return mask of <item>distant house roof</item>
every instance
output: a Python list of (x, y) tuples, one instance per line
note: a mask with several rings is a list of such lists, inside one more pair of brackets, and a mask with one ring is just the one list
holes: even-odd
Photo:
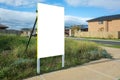
[(91, 22), (98, 21), (104, 21), (109, 20), (120, 19), (120, 14), (115, 15), (105, 16), (104, 16), (96, 18), (89, 20), (87, 20), (87, 22)]
[(65, 25), (65, 29), (70, 29), (70, 27), (66, 26)]
[(31, 28), (23, 28), (20, 30), (25, 31), (31, 31)]
[(0, 29), (5, 29), (9, 27), (1, 24), (0, 25)]

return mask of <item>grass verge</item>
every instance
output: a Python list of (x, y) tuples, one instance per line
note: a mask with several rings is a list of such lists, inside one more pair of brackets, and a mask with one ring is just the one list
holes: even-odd
[(109, 47), (116, 48), (120, 48), (120, 45), (116, 45), (104, 44), (98, 44), (101, 46)]
[[(89, 39), (87, 40), (91, 39), (102, 40), (107, 40), (116, 41), (120, 41), (120, 39), (112, 38), (103, 38), (91, 37), (82, 37), (80, 38), (85, 38), (86, 40)], [(75, 37), (78, 38), (80, 37)]]

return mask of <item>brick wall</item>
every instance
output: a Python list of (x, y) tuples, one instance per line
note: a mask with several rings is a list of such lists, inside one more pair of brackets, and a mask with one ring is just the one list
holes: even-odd
[(108, 22), (109, 30), (109, 31), (113, 32), (111, 31), (120, 31), (120, 19), (118, 20), (113, 20)]
[(88, 37), (101, 38), (118, 38), (116, 39), (120, 38), (120, 32), (76, 32), (74, 36), (77, 37)]
[[(103, 21), (103, 24), (99, 24), (99, 22), (98, 21), (92, 22), (88, 22), (88, 31), (91, 32), (100, 32), (101, 29), (103, 32), (111, 32), (120, 31), (120, 19), (116, 20), (106, 21)], [(103, 29), (102, 30), (102, 28), (103, 28)]]
[(101, 28), (104, 28), (103, 30), (104, 32), (105, 27), (105, 22), (104, 20), (103, 24), (99, 24), (98, 21), (94, 21), (96, 22), (89, 22), (88, 25), (88, 31), (91, 32), (96, 31), (100, 31)]

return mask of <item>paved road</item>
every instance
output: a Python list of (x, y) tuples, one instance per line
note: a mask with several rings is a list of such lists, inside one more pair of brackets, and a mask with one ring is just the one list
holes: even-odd
[(73, 38), (69, 37), (69, 38), (77, 40), (90, 41), (103, 44), (118, 45), (120, 45), (120, 41), (110, 40), (105, 40), (95, 39), (91, 39), (79, 38)]

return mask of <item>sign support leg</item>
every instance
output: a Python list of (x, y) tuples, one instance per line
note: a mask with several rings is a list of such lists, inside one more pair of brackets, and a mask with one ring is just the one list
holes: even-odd
[(66, 56), (62, 55), (62, 67), (64, 67), (64, 57)]
[(37, 58), (37, 74), (40, 74), (40, 60), (41, 59)]

